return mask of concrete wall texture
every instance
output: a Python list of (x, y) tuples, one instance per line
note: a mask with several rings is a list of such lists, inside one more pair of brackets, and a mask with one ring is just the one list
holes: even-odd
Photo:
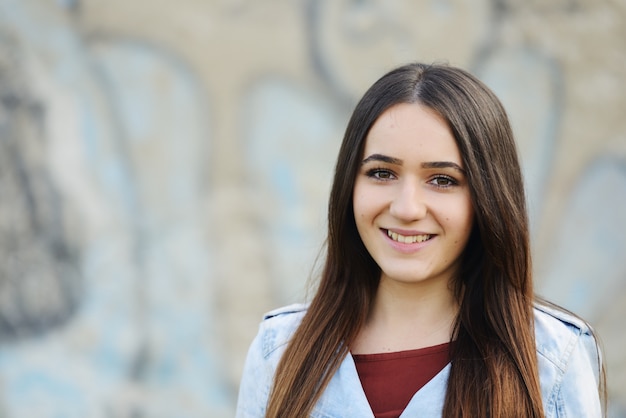
[(608, 370), (612, 417), (626, 417), (626, 335), (623, 322), (626, 309), (626, 1), (622, 0), (260, 0), (0, 0), (0, 311), (0, 417), (113, 417), (231, 417), (245, 353), (264, 310), (303, 299), (324, 238), (326, 201), (336, 153), (352, 107), (368, 85), (387, 70), (406, 61), (445, 61), (469, 69), (494, 89), (508, 109), (520, 146), (530, 199), (537, 291), (586, 317), (602, 336)]

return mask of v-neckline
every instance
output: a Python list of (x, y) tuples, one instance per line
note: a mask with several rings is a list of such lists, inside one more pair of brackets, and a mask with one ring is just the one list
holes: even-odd
[[(400, 416), (400, 418), (407, 418), (417, 416), (440, 416), (443, 409), (443, 403), (445, 399), (445, 391), (452, 363), (448, 363), (445, 367), (416, 392), (414, 393), (409, 402)], [(359, 401), (363, 402), (369, 412), (370, 418), (374, 418), (374, 414), (370, 406), (365, 393), (360, 383), (360, 381), (352, 353), (348, 353), (340, 368), (345, 368), (344, 372), (347, 372), (349, 381), (357, 387)]]

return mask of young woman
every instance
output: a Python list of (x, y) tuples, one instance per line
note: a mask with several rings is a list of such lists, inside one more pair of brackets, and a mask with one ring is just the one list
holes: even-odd
[(394, 69), (375, 83), (357, 104), (346, 131), (339, 155), (329, 203), (327, 254), (319, 287), (310, 305), (293, 305), (267, 314), (249, 351), (240, 390), (236, 417), (458, 417), (598, 417), (602, 415), (604, 371), (593, 332), (581, 319), (534, 298), (524, 189), (514, 141), (506, 113), (497, 98), (484, 84), (463, 70), (449, 66), (413, 64)]

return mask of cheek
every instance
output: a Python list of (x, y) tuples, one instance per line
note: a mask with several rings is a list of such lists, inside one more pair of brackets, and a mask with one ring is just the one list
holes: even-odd
[(458, 208), (461, 208), (459, 214), (467, 228), (471, 230), (474, 222), (475, 216), (474, 208), (470, 197), (468, 193), (461, 203), (460, 201)]
[(469, 208), (462, 222), (459, 226), (461, 231), (463, 231), (459, 239), (464, 246), (467, 243), (475, 222), (475, 218), (473, 210)]
[(358, 221), (361, 215), (362, 210), (361, 209), (361, 205), (359, 197), (356, 193), (353, 197), (353, 202), (352, 200), (354, 218)]
[(356, 193), (353, 199), (353, 215), (359, 234), (361, 234), (361, 227), (363, 222), (364, 216), (361, 202), (358, 196), (357, 197)]
[(367, 194), (359, 193), (359, 189), (355, 189), (355, 194), (353, 198), (353, 214), (358, 233), (361, 238), (369, 234), (369, 229), (375, 216), (373, 212), (374, 212), (371, 206), (371, 199), (368, 199)]
[(461, 245), (465, 246), (473, 227), (475, 217), (474, 216), (474, 212), (472, 206), (466, 202), (462, 202), (457, 205), (458, 211), (453, 215), (446, 217), (446, 221), (449, 227), (456, 231), (454, 243), (456, 245)]
[(367, 210), (367, 200), (361, 188), (357, 184), (354, 189), (353, 200), (353, 209), (354, 215), (357, 220), (364, 217)]
[(355, 220), (358, 226), (362, 225), (367, 222), (368, 216), (368, 208), (365, 201), (361, 200), (355, 199), (354, 203), (354, 207), (353, 211)]

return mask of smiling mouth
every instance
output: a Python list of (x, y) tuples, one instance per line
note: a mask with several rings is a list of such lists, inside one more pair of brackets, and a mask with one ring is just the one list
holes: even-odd
[(387, 235), (394, 241), (408, 244), (424, 242), (432, 238), (433, 235), (429, 234), (414, 235), (408, 236), (403, 235), (390, 231), (392, 230), (387, 230)]

